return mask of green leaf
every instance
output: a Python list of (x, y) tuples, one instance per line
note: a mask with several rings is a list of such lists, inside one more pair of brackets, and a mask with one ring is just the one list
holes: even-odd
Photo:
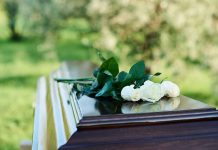
[(129, 85), (133, 83), (134, 82), (134, 78), (133, 80), (132, 75), (123, 71), (119, 73), (116, 80), (113, 85), (114, 85), (114, 87), (119, 89), (127, 85)]
[(99, 85), (97, 80), (95, 80), (92, 85), (91, 84), (90, 90), (96, 90), (94, 89), (98, 88)]
[(101, 86), (105, 84), (107, 81), (112, 79), (114, 77), (111, 75), (109, 75), (103, 72), (99, 72), (97, 76), (97, 80), (99, 85)]
[(112, 81), (110, 80), (106, 82), (103, 87), (95, 96), (98, 97), (103, 96), (107, 96), (104, 94), (107, 94), (112, 88)]
[(100, 70), (103, 71), (107, 70), (114, 76), (112, 77), (116, 77), (116, 76), (119, 72), (119, 67), (117, 61), (116, 62), (115, 58), (111, 57), (113, 58), (109, 58), (108, 60), (104, 61), (100, 67)]
[(160, 83), (161, 83), (167, 79), (169, 77), (164, 77), (166, 78), (162, 79)]
[(143, 78), (136, 80), (136, 81), (135, 87), (137, 88), (144, 84), (145, 81), (149, 79), (149, 75), (147, 73)]
[(110, 92), (110, 94), (113, 98), (114, 99), (119, 101), (122, 100), (120, 95), (114, 90)]
[(140, 61), (138, 62), (132, 66), (129, 72), (135, 80), (143, 78), (145, 74), (145, 66), (144, 61)]
[(103, 73), (109, 76), (114, 76), (110, 73), (112, 72), (110, 72), (107, 70), (106, 69)]
[(156, 73), (152, 76), (158, 76), (162, 74), (159, 72)]
[(126, 71), (121, 71), (118, 75), (117, 81), (118, 80), (120, 82), (124, 81), (128, 74), (129, 73), (124, 72)]
[(97, 78), (97, 76), (100, 71), (100, 69), (99, 68), (95, 68), (93, 71), (93, 76)]
[(120, 87), (121, 88), (128, 85), (133, 84), (134, 80), (131, 74), (127, 74), (127, 75), (123, 81), (121, 82)]
[(161, 75), (161, 74), (162, 73), (158, 72), (154, 74), (149, 76), (149, 78), (150, 80), (155, 77)]

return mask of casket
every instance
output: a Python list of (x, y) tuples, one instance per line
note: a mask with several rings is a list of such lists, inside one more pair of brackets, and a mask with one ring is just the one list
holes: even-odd
[(75, 62), (69, 62), (63, 63), (59, 69), (51, 73), (50, 77), (41, 77), (38, 81), (35, 113), (33, 135), (33, 141), (32, 150), (52, 150), (56, 149), (63, 150), (118, 150), (122, 149), (129, 150), (165, 150), (174, 149), (179, 150), (194, 149), (198, 150), (202, 149), (209, 150), (218, 149), (218, 112), (215, 108), (201, 102), (185, 96), (181, 96), (176, 98), (164, 99), (156, 103), (141, 102), (135, 103), (130, 102), (120, 103), (107, 99), (97, 99), (86, 96), (78, 96), (75, 92), (71, 92), (71, 85), (64, 83), (57, 83), (53, 78), (78, 78), (91, 76), (94, 65), (88, 62)]

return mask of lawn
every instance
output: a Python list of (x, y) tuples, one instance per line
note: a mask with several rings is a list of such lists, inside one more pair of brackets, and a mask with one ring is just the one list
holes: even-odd
[(58, 67), (61, 61), (66, 59), (88, 59), (88, 53), (87, 49), (78, 42), (72, 41), (68, 41), (61, 42), (56, 46), (54, 50), (47, 52), (42, 52), (37, 49), (39, 43), (34, 40), (26, 40), (18, 43), (5, 40), (0, 40), (0, 107), (0, 149), (7, 150), (15, 150), (19, 148), (19, 142), (23, 139), (31, 139), (32, 133), (33, 116), (34, 108), (36, 85), (37, 79), (42, 75), (47, 75), (53, 70)]

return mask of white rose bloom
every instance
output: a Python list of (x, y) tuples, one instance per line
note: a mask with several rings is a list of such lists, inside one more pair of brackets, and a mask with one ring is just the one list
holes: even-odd
[(129, 101), (136, 101), (140, 100), (140, 90), (138, 89), (134, 89), (134, 85), (129, 85), (131, 86), (125, 86), (121, 91), (121, 97), (126, 100)]
[(144, 85), (149, 86), (153, 84), (155, 82), (153, 82), (149, 80), (148, 80), (144, 82)]
[(126, 100), (131, 101), (131, 96), (134, 90), (134, 85), (132, 85), (128, 86), (123, 87), (122, 91), (121, 89), (121, 97)]
[(161, 84), (161, 85), (165, 92), (165, 95), (169, 97), (176, 97), (180, 95), (180, 90), (178, 86), (174, 83), (170, 81), (163, 81)]
[(131, 95), (131, 100), (134, 101), (139, 101), (141, 97), (140, 93), (140, 89), (134, 89)]
[(161, 99), (164, 95), (164, 91), (159, 83), (154, 83), (150, 81), (146, 81), (146, 83), (140, 87), (141, 99), (145, 101), (153, 102), (153, 103)]

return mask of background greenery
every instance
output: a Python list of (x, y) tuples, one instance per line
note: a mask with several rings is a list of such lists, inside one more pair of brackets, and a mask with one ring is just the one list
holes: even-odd
[(213, 106), (218, 106), (218, 81), (216, 77), (218, 70), (217, 64), (218, 60), (218, 11), (216, 8), (218, 1), (214, 0), (204, 0), (200, 1), (194, 0), (170, 0), (151, 0), (85, 0), (75, 1), (53, 0), (24, 0), (20, 1), (14, 0), (0, 0), (0, 149), (6, 150), (19, 149), (19, 142), (23, 139), (31, 139), (32, 133), (33, 117), (36, 87), (36, 83), (39, 76), (48, 74), (59, 66), (62, 61), (69, 60), (89, 60), (98, 63), (96, 55), (96, 49), (100, 49), (105, 56), (109, 56), (114, 55), (119, 61), (124, 71), (137, 60), (142, 59), (150, 66), (153, 72), (163, 72), (162, 78), (166, 77), (180, 85), (183, 94), (203, 101)]

